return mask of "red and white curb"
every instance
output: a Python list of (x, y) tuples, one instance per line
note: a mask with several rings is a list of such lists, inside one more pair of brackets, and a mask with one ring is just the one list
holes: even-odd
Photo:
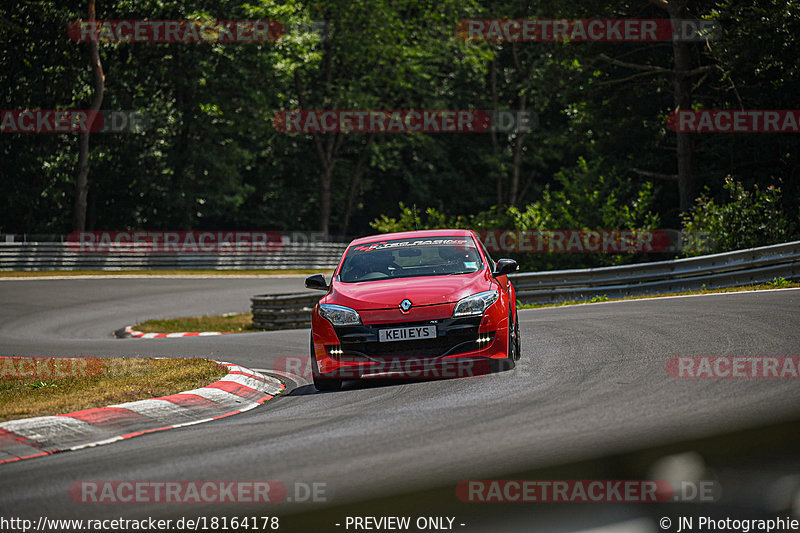
[(144, 338), (148, 339), (153, 338), (177, 338), (186, 337), (209, 336), (224, 335), (224, 332), (186, 332), (164, 333), (145, 333), (140, 331), (134, 330), (132, 326), (128, 326), (124, 328), (116, 331), (115, 330), (114, 335), (119, 338)]
[(248, 411), (284, 392), (285, 385), (278, 380), (250, 369), (229, 363), (219, 363), (229, 368), (229, 373), (220, 380), (205, 387), (159, 398), (129, 402), (105, 407), (84, 410), (62, 415), (37, 417), (0, 423), (0, 464), (111, 443), (149, 433), (207, 422)]

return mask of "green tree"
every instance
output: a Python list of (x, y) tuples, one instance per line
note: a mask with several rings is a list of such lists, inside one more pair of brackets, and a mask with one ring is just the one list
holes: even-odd
[(727, 201), (718, 203), (706, 193), (698, 198), (690, 213), (684, 216), (683, 228), (686, 240), (685, 255), (694, 255), (730, 251), (785, 242), (791, 240), (795, 234), (796, 226), (785, 213), (781, 204), (781, 190), (773, 185), (762, 189), (756, 184), (752, 190), (748, 190), (739, 182), (728, 176), (725, 180), (724, 188), (727, 196)]

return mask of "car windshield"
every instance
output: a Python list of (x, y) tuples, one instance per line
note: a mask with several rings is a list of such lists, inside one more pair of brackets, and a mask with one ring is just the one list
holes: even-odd
[(371, 243), (352, 246), (345, 257), (339, 276), (340, 281), (348, 283), (397, 278), (403, 278), (423, 276), (452, 275), (473, 273), (479, 271), (482, 267), (480, 256), (472, 237), (437, 237), (435, 238), (416, 238), (376, 241)]

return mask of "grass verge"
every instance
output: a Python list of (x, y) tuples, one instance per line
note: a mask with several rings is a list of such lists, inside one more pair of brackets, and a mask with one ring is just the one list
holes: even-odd
[(722, 288), (713, 288), (690, 291), (675, 292), (650, 295), (633, 296), (621, 298), (609, 298), (604, 295), (595, 296), (589, 300), (556, 302), (554, 303), (548, 303), (520, 304), (519, 309), (529, 309), (549, 307), (556, 307), (574, 305), (578, 305), (601, 302), (611, 302), (677, 296), (709, 294), (776, 289), (785, 288), (795, 288), (800, 287), (800, 283), (785, 280), (784, 278), (779, 278), (767, 283), (761, 284)]
[(135, 330), (148, 333), (202, 332), (207, 331), (229, 333), (237, 333), (255, 331), (263, 331), (252, 327), (252, 313), (230, 313), (225, 315), (207, 316), (183, 317), (168, 319), (160, 319), (148, 320), (132, 327)]
[(331, 272), (311, 269), (284, 269), (262, 270), (183, 270), (174, 269), (170, 270), (118, 270), (114, 271), (94, 270), (68, 270), (46, 271), (0, 271), (0, 278), (29, 278), (52, 277), (167, 277), (213, 277), (236, 276), (256, 276), (307, 275), (323, 272), (328, 278)]
[(1, 357), (0, 362), (0, 421), (39, 416), (63, 414), (78, 410), (163, 396), (206, 386), (227, 374), (227, 367), (202, 358), (181, 359), (125, 358), (120, 359)]

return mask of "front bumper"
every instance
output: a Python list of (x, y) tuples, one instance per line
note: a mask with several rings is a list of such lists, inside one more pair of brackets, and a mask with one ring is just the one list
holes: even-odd
[[(392, 358), (406, 358), (410, 357), (425, 358), (441, 358), (449, 356), (481, 351), (494, 337), (494, 332), (480, 333), (481, 317), (407, 322), (391, 324), (348, 326), (334, 327), (339, 346), (325, 346), (328, 353), (334, 352), (334, 356), (343, 361), (368, 359), (380, 362)], [(388, 342), (378, 342), (379, 329), (413, 327), (416, 326), (436, 326), (437, 337), (429, 340), (412, 340)]]
[[(335, 327), (315, 312), (312, 318), (314, 352), (320, 377), (348, 379), (357, 379), (365, 377), (406, 377), (412, 379), (454, 377), (467, 377), (491, 372), (497, 360), (506, 360), (508, 348), (507, 317), (496, 317), (488, 311), (479, 317), (435, 319)], [(435, 339), (379, 342), (378, 337), (380, 329), (435, 325), (437, 334)]]

